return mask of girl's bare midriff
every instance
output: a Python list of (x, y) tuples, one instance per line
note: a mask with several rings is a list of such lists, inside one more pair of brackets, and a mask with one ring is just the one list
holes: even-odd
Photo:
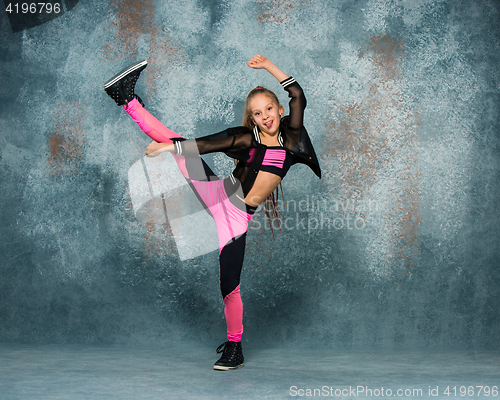
[(278, 176), (269, 172), (263, 171), (259, 171), (254, 184), (252, 188), (244, 199), (245, 203), (251, 206), (256, 207), (260, 205), (276, 188), (282, 179)]

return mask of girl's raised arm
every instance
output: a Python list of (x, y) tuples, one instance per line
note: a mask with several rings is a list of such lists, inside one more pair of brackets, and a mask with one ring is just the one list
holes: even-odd
[(252, 68), (257, 69), (264, 69), (271, 73), (280, 83), (290, 77), (280, 69), (273, 63), (268, 59), (258, 54), (248, 61), (247, 65)]
[(281, 83), (283, 87), (288, 93), (290, 98), (289, 107), (290, 111), (289, 116), (289, 127), (298, 131), (303, 125), (303, 116), (306, 105), (306, 100), (301, 87), (293, 78), (291, 78), (268, 59), (258, 54), (248, 61), (247, 65), (252, 68), (257, 69), (265, 69), (270, 73)]

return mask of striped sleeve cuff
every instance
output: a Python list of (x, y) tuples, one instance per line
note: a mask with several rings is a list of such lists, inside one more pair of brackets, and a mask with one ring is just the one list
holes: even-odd
[(199, 150), (198, 148), (196, 139), (189, 139), (189, 140), (182, 138), (183, 139), (175, 138), (171, 138), (172, 142), (173, 141), (175, 153), (174, 154), (178, 155), (189, 156), (187, 155), (199, 154)]
[(183, 143), (180, 141), (176, 141), (174, 142), (175, 150), (176, 155), (182, 155), (183, 151), (181, 143)]
[(286, 79), (285, 80), (280, 82), (280, 83), (284, 89), (285, 88), (296, 82), (294, 78), (292, 77), (290, 77)]

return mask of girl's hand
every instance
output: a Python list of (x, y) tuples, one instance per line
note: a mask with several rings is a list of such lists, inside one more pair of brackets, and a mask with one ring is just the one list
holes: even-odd
[(146, 156), (151, 157), (155, 157), (165, 151), (169, 151), (169, 150), (168, 146), (172, 145), (172, 150), (173, 148), (173, 144), (171, 143), (161, 143), (154, 141), (152, 141), (148, 146), (146, 152)]
[(273, 63), (268, 59), (264, 57), (258, 54), (248, 61), (247, 65), (252, 68), (257, 69), (264, 69), (268, 71), (272, 75), (280, 82), (284, 81), (284, 80), (289, 78), (289, 76), (281, 70)]
[(268, 59), (264, 57), (259, 54), (258, 54), (248, 61), (247, 65), (252, 68), (257, 69), (267, 69), (272, 65), (273, 65), (271, 61)]

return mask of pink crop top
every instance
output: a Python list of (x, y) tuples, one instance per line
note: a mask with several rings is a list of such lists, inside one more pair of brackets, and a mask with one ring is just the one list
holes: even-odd
[[(259, 170), (268, 172), (277, 175), (283, 179), (293, 163), (293, 154), (280, 147), (267, 147), (265, 153), (264, 157)], [(249, 166), (253, 161), (256, 153), (256, 149), (252, 148), (249, 152), (249, 159), (245, 162), (245, 166)]]

